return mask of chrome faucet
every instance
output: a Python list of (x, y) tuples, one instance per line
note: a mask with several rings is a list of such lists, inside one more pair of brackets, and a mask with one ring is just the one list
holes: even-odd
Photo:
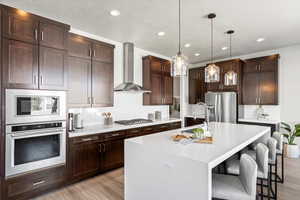
[(204, 106), (205, 110), (205, 120), (207, 124), (208, 125), (209, 125), (210, 119), (210, 110), (214, 109), (214, 106), (206, 104), (207, 103), (201, 102), (199, 102), (196, 104)]

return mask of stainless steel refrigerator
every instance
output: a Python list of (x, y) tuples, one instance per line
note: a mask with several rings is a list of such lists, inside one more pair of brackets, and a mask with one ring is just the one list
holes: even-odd
[(207, 105), (212, 107), (210, 110), (210, 121), (213, 122), (213, 121), (218, 122), (225, 122), (236, 123), (237, 121), (238, 115), (237, 94), (234, 92), (207, 92), (205, 95), (205, 102)]

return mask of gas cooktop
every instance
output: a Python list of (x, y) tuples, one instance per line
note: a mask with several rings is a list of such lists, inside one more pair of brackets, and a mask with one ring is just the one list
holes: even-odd
[(136, 119), (126, 120), (115, 121), (115, 123), (123, 125), (134, 125), (139, 124), (150, 123), (154, 121), (146, 119), (140, 118)]

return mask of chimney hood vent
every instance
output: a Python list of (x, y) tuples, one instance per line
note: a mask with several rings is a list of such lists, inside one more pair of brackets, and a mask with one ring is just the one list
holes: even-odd
[(148, 92), (152, 92), (150, 91), (145, 89), (141, 86), (137, 84), (134, 83), (134, 45), (133, 43), (125, 42), (127, 43), (123, 43), (123, 83), (114, 88), (114, 91), (117, 92), (139, 92), (143, 93)]

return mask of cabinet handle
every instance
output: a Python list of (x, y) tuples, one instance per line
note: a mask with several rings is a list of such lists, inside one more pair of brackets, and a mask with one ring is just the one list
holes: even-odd
[(41, 180), (43, 181), (40, 181), (33, 183), (33, 186), (37, 186), (46, 182), (47, 181)]
[(97, 56), (96, 55), (95, 49), (93, 52), (93, 57)]
[(111, 136), (113, 137), (121, 135), (118, 133), (113, 134)]
[(259, 64), (259, 71), (261, 71), (261, 66)]
[(101, 154), (102, 150), (102, 144), (99, 144), (99, 151)]
[(34, 31), (35, 36), (35, 40), (38, 40), (38, 32), (36, 28)]
[(45, 32), (41, 31), (41, 38), (42, 42), (44, 39), (44, 33)]
[(40, 76), (40, 82), (42, 86), (43, 83), (43, 76)]
[(33, 82), (34, 80), (34, 84), (36, 84), (36, 75), (34, 75), (33, 80), (34, 78)]
[(103, 152), (106, 152), (106, 144), (103, 144)]
[(93, 141), (92, 140), (92, 138), (84, 138), (80, 140), (83, 142)]

